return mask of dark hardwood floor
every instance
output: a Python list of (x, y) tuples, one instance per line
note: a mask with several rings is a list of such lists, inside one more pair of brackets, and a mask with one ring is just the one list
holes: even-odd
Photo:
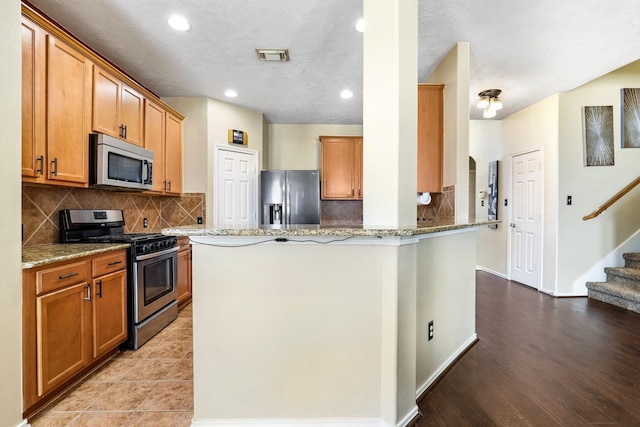
[(482, 272), (477, 272), (476, 328), (479, 340), (418, 404), (423, 416), (416, 426), (572, 426), (607, 425), (619, 426), (640, 425), (640, 315), (603, 303), (585, 298), (553, 298), (522, 285)]

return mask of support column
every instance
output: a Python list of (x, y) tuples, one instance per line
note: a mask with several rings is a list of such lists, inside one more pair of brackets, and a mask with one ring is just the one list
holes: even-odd
[(418, 46), (417, 27), (417, 0), (365, 0), (364, 5), (365, 30), (364, 36), (363, 93), (363, 226), (416, 226), (417, 162), (416, 158), (417, 142), (417, 53)]

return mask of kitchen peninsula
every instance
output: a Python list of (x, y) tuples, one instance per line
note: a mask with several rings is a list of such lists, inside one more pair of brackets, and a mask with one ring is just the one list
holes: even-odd
[(403, 426), (419, 416), (416, 400), (455, 359), (477, 340), (475, 329), (475, 289), (476, 227), (485, 223), (393, 228), (300, 226), (285, 228), (209, 228), (201, 226), (166, 228), (163, 234), (190, 235), (193, 250), (194, 412), (193, 425), (262, 425)]

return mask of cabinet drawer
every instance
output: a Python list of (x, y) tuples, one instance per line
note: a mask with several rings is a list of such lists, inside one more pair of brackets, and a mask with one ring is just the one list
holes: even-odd
[(80, 262), (67, 263), (53, 267), (40, 270), (36, 273), (36, 293), (39, 295), (48, 292), (66, 287), (78, 283), (90, 281), (90, 268), (88, 259)]
[(93, 277), (96, 277), (113, 272), (127, 268), (126, 267), (126, 251), (117, 251), (106, 255), (93, 258), (92, 265)]

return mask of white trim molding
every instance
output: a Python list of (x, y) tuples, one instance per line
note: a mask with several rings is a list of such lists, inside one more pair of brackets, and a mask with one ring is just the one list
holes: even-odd
[(476, 266), (476, 270), (482, 271), (504, 279), (507, 279), (507, 275), (503, 273), (498, 272), (494, 270), (490, 269), (477, 265)]
[[(191, 423), (191, 427), (290, 427), (294, 426), (313, 427), (394, 427), (377, 418), (328, 418), (314, 419), (316, 418), (302, 419), (298, 418), (294, 419), (247, 419), (197, 420), (194, 418)], [(402, 425), (398, 424), (399, 427), (403, 427), (407, 424)]]
[(419, 409), (417, 405), (413, 407), (413, 408), (405, 417), (396, 424), (396, 427), (405, 427), (418, 415), (419, 411)]
[(469, 338), (439, 367), (434, 372), (427, 380), (422, 386), (420, 386), (416, 392), (416, 398), (420, 397), (435, 380), (447, 369), (452, 365), (457, 358), (461, 355), (472, 345), (476, 342), (477, 338), (477, 334), (475, 333)]

